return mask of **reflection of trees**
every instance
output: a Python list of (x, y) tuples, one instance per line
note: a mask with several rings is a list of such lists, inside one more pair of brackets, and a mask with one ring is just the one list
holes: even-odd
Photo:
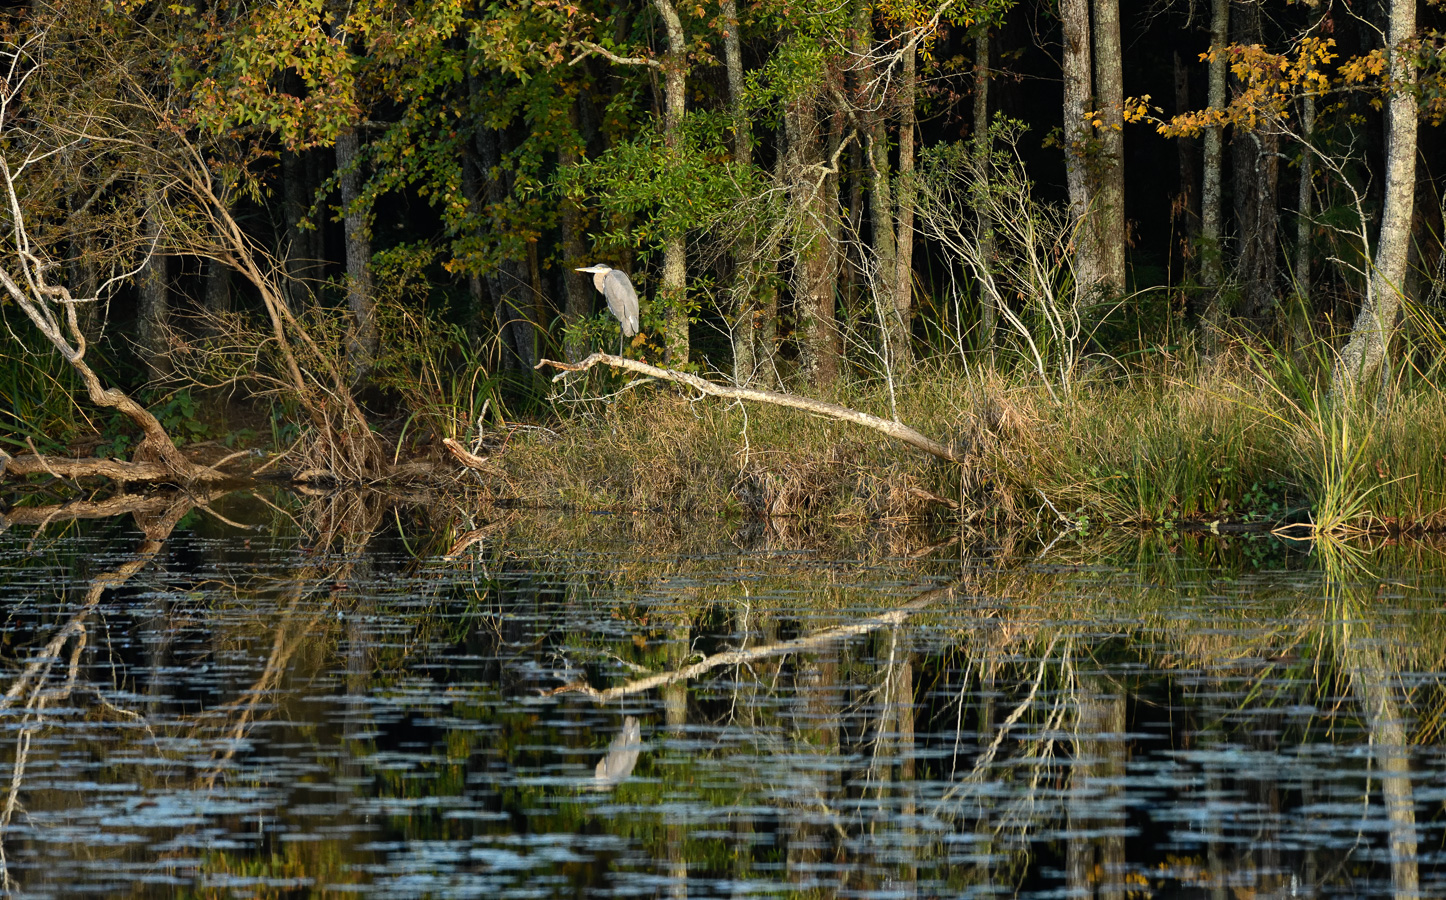
[(1361, 707), (1380, 772), (1381, 792), (1386, 807), (1393, 891), (1398, 900), (1420, 897), (1420, 886), (1414, 800), (1404, 717), (1392, 681), (1399, 676), (1400, 668), (1388, 666), (1379, 626), (1375, 624), (1368, 604), (1374, 599), (1376, 579), (1370, 578), (1358, 551), (1323, 540), (1319, 545), (1324, 562), (1327, 608), (1336, 618), (1335, 647)]
[[(0, 713), (19, 714), (11, 776), (0, 816), (0, 874), (6, 894), (18, 888), (11, 876), (5, 852), (5, 841), (16, 813), (21, 807), (20, 799), (34, 735), (48, 725), (47, 707), (72, 700), (80, 684), (82, 659), (90, 640), (89, 627), (104, 593), (121, 587), (154, 559), (179, 521), (203, 500), (186, 494), (178, 496), (140, 497), (125, 496), (100, 503), (87, 502), (74, 508), (28, 509), (6, 516), (5, 526), (17, 523), (64, 521), (72, 512), (82, 517), (131, 513), (144, 538), (130, 560), (92, 578), (86, 593), (67, 618), (20, 670), (0, 701)], [(145, 725), (143, 716), (111, 703), (102, 693), (95, 692), (91, 699), (106, 712)]]
[[(353, 575), (386, 507), (377, 499), (341, 494), (303, 505), (291, 518), (311, 540), (313, 563), (276, 578), (256, 577), (243, 582), (190, 584), (191, 591), (204, 587), (212, 610), (230, 612), (230, 626), (209, 622), (212, 653), (262, 643), (266, 647), (253, 678), (235, 689), (235, 697), (194, 713), (166, 715), (165, 703), (154, 695), (144, 711), (132, 708), (124, 686), (138, 675), (106, 671), (89, 658), (98, 649), (114, 663), (125, 656), (110, 644), (110, 628), (96, 629), (103, 602), (158, 559), (176, 526), (192, 509), (204, 509), (213, 519), (234, 525), (208, 506), (218, 495), (156, 495), (74, 503), (52, 508), (18, 509), (6, 515), (4, 524), (48, 526), (69, 520), (131, 514), (144, 538), (126, 561), (91, 578), (81, 599), (67, 605), (61, 623), (39, 638), (31, 657), (15, 672), (0, 704), (17, 733), (11, 775), (0, 818), (0, 858), (6, 890), (17, 889), (4, 854), (14, 817), (25, 809), (26, 771), (35, 751), (33, 738), (85, 713), (126, 723), (131, 728), (107, 742), (107, 752), (120, 751), (133, 735), (143, 735), (148, 746), (122, 755), (155, 756), (179, 763), (192, 774), (180, 782), (168, 775), (164, 787), (144, 771), (130, 773), (147, 787), (184, 794), (215, 791), (227, 778), (232, 764), (257, 722), (285, 711), (283, 685), (301, 649), (313, 646), (332, 629), (341, 587)], [(140, 624), (156, 634), (142, 667), (152, 682), (152, 693), (168, 686), (157, 682), (176, 624), (166, 619), (175, 613), (166, 600), (160, 616)], [(74, 801), (53, 787), (33, 799), (44, 805), (64, 805)], [(64, 703), (70, 707), (54, 716), (46, 711)], [(168, 581), (186, 576), (183, 572), (166, 571)], [(97, 635), (107, 647), (94, 648)]]
[[(249, 777), (245, 747), (269, 715), (292, 752), (333, 768), (317, 777), (345, 780), (346, 810), (400, 809), (375, 827), (402, 843), (499, 844), (521, 832), (619, 836), (640, 850), (664, 894), (717, 878), (753, 890), (945, 895), (1048, 885), (1105, 898), (1179, 886), (1222, 898), (1279, 889), (1296, 872), (1303, 892), (1346, 881), (1328, 854), (1290, 847), (1295, 790), (1231, 762), (1223, 747), (1279, 758), (1307, 745), (1372, 740), (1372, 772), (1357, 772), (1347, 754), (1332, 749), (1330, 777), (1308, 772), (1300, 784), (1326, 805), (1355, 789), (1382, 799), (1390, 845), (1398, 894), (1411, 895), (1413, 801), (1406, 752), (1436, 732), (1406, 728), (1402, 716), (1442, 701), (1436, 688), (1401, 693), (1400, 671), (1437, 671), (1446, 652), (1429, 616), (1387, 621), (1347, 575), (1327, 572), (1325, 605), (1318, 571), (1252, 583), (1213, 547), (1207, 581), (1194, 560), (1158, 550), (1130, 571), (1099, 567), (1087, 549), (1056, 545), (1049, 561), (968, 559), (949, 586), (894, 600), (902, 585), (938, 576), (944, 563), (868, 555), (820, 565), (783, 551), (753, 556), (687, 552), (648, 525), (618, 524), (636, 538), (584, 557), (509, 536), (510, 521), (431, 536), (420, 555), (453, 557), (425, 564), (395, 605), (370, 587), (388, 568), (364, 569), (385, 506), (323, 496), (290, 510), (309, 550), (300, 569), (242, 577), (208, 592), (209, 652), (245, 653), (248, 669), (204, 709), (164, 718), (163, 705), (105, 714), (148, 726), (187, 771), (163, 789), (227, 791)], [(1141, 719), (1170, 726), (1166, 740), (1186, 775), (1165, 802), (1199, 813), (1137, 839), (1145, 800), (1133, 783)], [(367, 851), (333, 838), (285, 849), (287, 860), (329, 865), (336, 881), (361, 880)], [(41, 675), (14, 685), (16, 699), (74, 684), (126, 706), (67, 667), (78, 633), (72, 630)], [(278, 865), (243, 849), (208, 857), (210, 872), (257, 872)], [(434, 742), (408, 756), (407, 772), (386, 769), (387, 739)], [(596, 766), (610, 757), (637, 771), (600, 792)], [(1190, 844), (1166, 864), (1151, 842), (1174, 829)], [(34, 645), (44, 651), (85, 601), (78, 598)], [(606, 860), (566, 870), (580, 884), (607, 877)], [(1230, 803), (1260, 814), (1233, 822)], [(337, 696), (311, 697), (317, 677)], [(1315, 705), (1309, 720), (1285, 711)]]

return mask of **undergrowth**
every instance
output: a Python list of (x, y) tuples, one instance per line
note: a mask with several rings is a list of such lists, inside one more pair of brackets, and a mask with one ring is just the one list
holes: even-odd
[[(1446, 525), (1446, 399), (1433, 385), (1401, 383), (1387, 396), (1348, 402), (1329, 398), (1328, 368), (1312, 357), (1236, 345), (1205, 361), (1188, 356), (1154, 358), (1148, 367), (1105, 367), (1080, 380), (1070, 400), (1060, 402), (1028, 374), (923, 364), (895, 391), (899, 420), (933, 437), (967, 448), (969, 462), (961, 467), (944, 463), (865, 430), (776, 408), (689, 398), (666, 386), (649, 385), (594, 400), (567, 402), (555, 427), (518, 436), (499, 457), (527, 500), (583, 507), (726, 512), (845, 519), (956, 516), (972, 521), (1035, 522), (1080, 527), (1097, 522), (1163, 528), (1241, 524), (1272, 528), (1287, 525), (1323, 533), (1357, 530), (1434, 530)], [(883, 386), (859, 383), (840, 389), (840, 403), (887, 417), (890, 400)]]

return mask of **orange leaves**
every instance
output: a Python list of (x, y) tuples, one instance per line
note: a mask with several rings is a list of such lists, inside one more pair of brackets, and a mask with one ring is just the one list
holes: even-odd
[(1231, 45), (1201, 54), (1201, 61), (1212, 62), (1225, 55), (1234, 78), (1234, 95), (1224, 109), (1207, 109), (1175, 116), (1168, 122), (1159, 122), (1156, 130), (1168, 137), (1191, 136), (1207, 129), (1235, 125), (1248, 129), (1257, 129), (1264, 123), (1289, 119), (1294, 99), (1304, 94), (1321, 95), (1334, 88), (1326, 69), (1336, 59), (1334, 39), (1309, 37), (1302, 40), (1291, 53), (1275, 54), (1258, 45)]

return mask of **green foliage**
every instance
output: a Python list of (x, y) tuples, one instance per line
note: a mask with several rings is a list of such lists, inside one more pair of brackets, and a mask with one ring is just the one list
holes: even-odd
[(720, 115), (693, 114), (686, 118), (683, 132), (675, 146), (669, 146), (658, 126), (634, 139), (618, 143), (600, 157), (558, 172), (555, 182), (558, 193), (573, 200), (594, 203), (605, 215), (605, 222), (595, 239), (607, 248), (657, 249), (668, 236), (699, 230), (715, 224), (742, 199), (762, 192), (765, 174), (756, 167), (741, 168), (731, 162), (727, 145), (727, 121)]
[[(356, 61), (348, 49), (348, 30), (332, 14), (332, 5), (324, 0), (297, 0), (279, 4), (219, 3), (199, 15), (192, 28), (180, 38), (174, 58), (177, 82), (191, 93), (191, 114), (200, 128), (217, 135), (239, 127), (259, 127), (277, 135), (286, 146), (297, 149), (331, 143), (359, 118), (354, 83)], [(297, 81), (294, 90), (286, 89), (288, 77)]]
[(203, 419), (201, 406), (189, 388), (182, 388), (162, 397), (141, 399), (178, 446), (207, 439), (214, 434), (213, 426)]

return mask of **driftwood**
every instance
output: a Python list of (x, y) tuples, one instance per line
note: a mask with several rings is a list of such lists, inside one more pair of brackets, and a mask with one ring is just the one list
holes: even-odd
[(575, 364), (542, 359), (535, 368), (549, 366), (562, 370), (553, 381), (565, 377), (566, 373), (584, 371), (601, 364), (689, 386), (705, 394), (730, 399), (753, 401), (797, 409), (817, 415), (863, 426), (882, 433), (939, 458), (959, 464), (966, 462), (965, 452), (961, 449), (936, 441), (905, 425), (833, 403), (780, 392), (721, 385), (696, 376), (650, 365), (639, 361), (602, 353), (595, 353)]
[(741, 665), (765, 658), (810, 650), (840, 640), (871, 632), (884, 627), (900, 624), (913, 615), (939, 600), (954, 595), (957, 583), (918, 595), (907, 603), (879, 615), (849, 624), (827, 629), (794, 639), (745, 649), (715, 654), (683, 668), (651, 675), (604, 690), (598, 690), (583, 682), (572, 683), (549, 691), (548, 695), (574, 692), (586, 694), (600, 703), (637, 694), (702, 675), (716, 668)]

